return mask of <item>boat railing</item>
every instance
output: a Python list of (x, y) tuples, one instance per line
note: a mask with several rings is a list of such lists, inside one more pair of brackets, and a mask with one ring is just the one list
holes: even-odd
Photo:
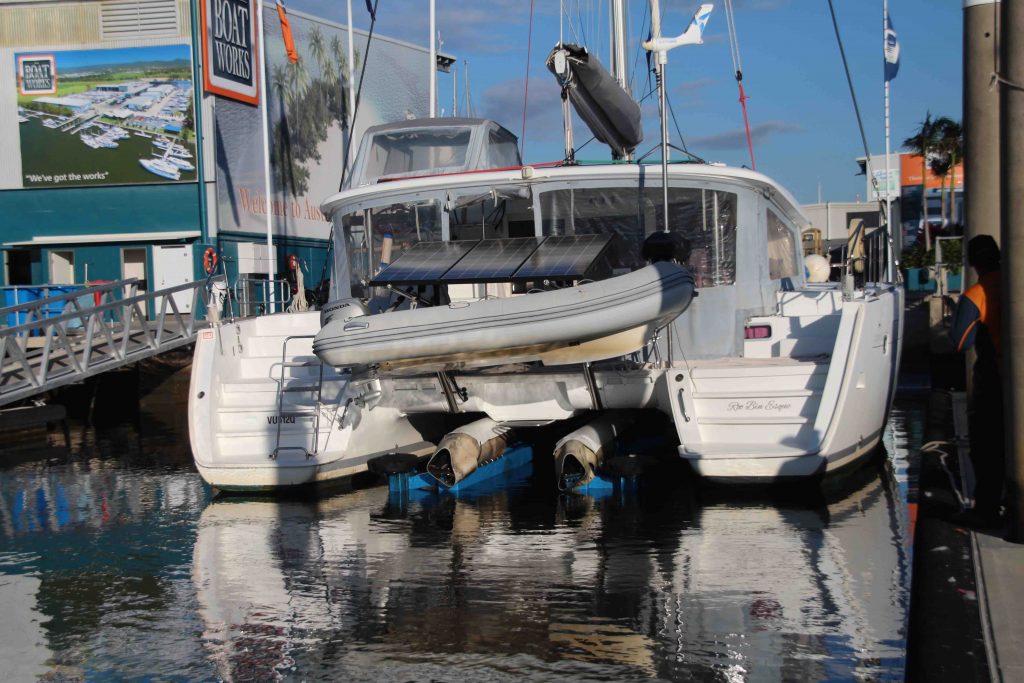
[(246, 275), (240, 275), (236, 280), (232, 289), (235, 309), (231, 309), (240, 317), (252, 317), (286, 311), (291, 302), (292, 296), (290, 283), (285, 279), (268, 279), (264, 277), (253, 277)]

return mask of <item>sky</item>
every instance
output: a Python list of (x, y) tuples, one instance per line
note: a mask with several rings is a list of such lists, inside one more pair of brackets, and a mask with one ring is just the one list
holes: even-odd
[[(865, 198), (866, 185), (855, 160), (864, 153), (826, 0), (734, 0), (736, 25), (757, 168), (783, 184), (801, 201), (852, 201)], [(563, 158), (560, 90), (543, 62), (559, 38), (560, 16), (565, 41), (581, 43), (608, 66), (608, 0), (534, 0), (531, 36), (530, 0), (435, 0), (442, 51), (457, 57), (459, 113), (465, 115), (464, 62), (468, 60), (473, 114), (493, 118), (519, 136), (523, 131), (524, 85), (529, 84), (524, 151), (527, 164)], [(960, 120), (962, 107), (962, 3), (949, 0), (890, 0), (888, 9), (901, 46), (901, 70), (891, 85), (891, 140), (895, 152), (928, 112)], [(723, 2), (718, 2), (709, 22), (704, 45), (681, 47), (670, 52), (667, 74), (669, 96), (686, 148), (706, 160), (750, 166), (727, 34)], [(882, 57), (882, 0), (833, 0), (872, 155), (884, 153)], [(376, 32), (425, 46), (429, 39), (428, 0), (379, 0)], [(641, 100), (650, 90), (645, 58), (637, 46), (647, 33), (647, 1), (627, 0), (629, 63), (634, 97)], [(662, 0), (663, 34), (682, 33), (700, 2), (688, 0)], [(293, 0), (287, 5), (345, 24), (345, 3), (340, 0)], [(645, 136), (637, 151), (643, 154), (660, 142), (656, 93), (642, 102)], [(451, 114), (452, 76), (438, 74), (438, 107)], [(608, 149), (594, 141), (576, 155), (582, 159), (609, 159)], [(353, 0), (354, 24), (359, 28), (370, 28), (365, 2)], [(576, 120), (575, 135), (578, 146), (591, 136)], [(675, 123), (669, 120), (672, 143), (680, 145)]]
[(116, 49), (76, 50), (60, 50), (52, 52), (56, 57), (58, 76), (60, 70), (80, 69), (98, 65), (137, 64), (141, 62), (158, 61), (189, 60), (191, 47), (187, 44), (179, 45), (153, 46), (146, 46)]

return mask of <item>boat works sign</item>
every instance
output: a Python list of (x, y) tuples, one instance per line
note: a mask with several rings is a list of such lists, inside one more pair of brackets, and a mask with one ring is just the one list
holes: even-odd
[(255, 11), (255, 0), (202, 0), (203, 62), (205, 91), (254, 105), (259, 104)]
[(47, 55), (18, 55), (17, 60), (18, 86), (19, 94), (23, 96), (56, 94), (57, 88), (55, 58), (53, 54)]

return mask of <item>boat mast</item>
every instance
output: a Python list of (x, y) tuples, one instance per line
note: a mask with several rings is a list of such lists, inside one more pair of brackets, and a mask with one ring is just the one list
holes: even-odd
[[(625, 13), (624, 0), (610, 0), (611, 4), (610, 12), (612, 33), (611, 48), (611, 63), (614, 77), (621, 88), (629, 94), (626, 74), (627, 70), (627, 58), (625, 32)], [(625, 155), (625, 160), (632, 160), (634, 154), (630, 153)]]
[(429, 7), (429, 27), (430, 31), (429, 44), (429, 58), (430, 62), (429, 81), (429, 117), (433, 119), (436, 115), (436, 89), (437, 85), (436, 80), (437, 64), (436, 41), (436, 13), (435, 0), (430, 0)]

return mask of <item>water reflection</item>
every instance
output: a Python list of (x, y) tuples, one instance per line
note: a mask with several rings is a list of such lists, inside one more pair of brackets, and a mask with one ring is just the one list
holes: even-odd
[(886, 438), (888, 457), (815, 500), (749, 498), (677, 487), (595, 497), (557, 496), (550, 481), (526, 472), (505, 485), (458, 497), (413, 491), (406, 497), (391, 497), (380, 487), (311, 500), (214, 499), (190, 467), (185, 437), (166, 419), (142, 438), (127, 424), (99, 432), (83, 430), (70, 454), (19, 457), (0, 468), (0, 598), (5, 606), (0, 633), (0, 659), (17, 662), (17, 678), (240, 680), (502, 680), (508, 678), (766, 680), (901, 679), (909, 579), (907, 455), (923, 417), (917, 405), (903, 405), (895, 412)]
[(317, 502), (219, 501), (206, 506), (198, 527), (193, 571), (207, 649), (223, 679), (263, 678), (298, 671), (306, 678), (346, 676), (357, 678), (563, 676), (617, 679), (632, 677), (786, 680), (901, 677), (908, 564), (890, 475), (869, 470), (841, 499), (816, 506), (719, 503), (704, 504), (680, 492), (650, 500), (645, 494), (624, 497), (536, 499), (525, 485), (490, 495), (467, 498), (427, 495), (399, 504), (379, 488)]

